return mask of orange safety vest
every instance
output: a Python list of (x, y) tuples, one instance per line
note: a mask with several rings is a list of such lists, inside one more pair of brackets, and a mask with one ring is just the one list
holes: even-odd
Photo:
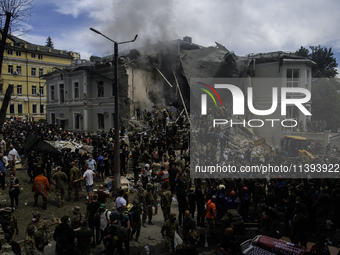
[(34, 191), (44, 197), (48, 197), (47, 196), (48, 191), (50, 191), (50, 185), (48, 180), (44, 175), (40, 174), (35, 178), (33, 182), (32, 191)]

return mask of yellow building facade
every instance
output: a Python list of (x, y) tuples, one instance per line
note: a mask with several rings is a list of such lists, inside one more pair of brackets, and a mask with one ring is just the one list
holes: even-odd
[(0, 83), (0, 104), (2, 104), (6, 90), (10, 84), (14, 85), (13, 93), (8, 108), (6, 118), (14, 117), (20, 119), (32, 120), (37, 121), (41, 119), (46, 119), (46, 104), (47, 94), (46, 82), (42, 76), (56, 69), (61, 69), (72, 66), (73, 60), (73, 52), (69, 52), (61, 50), (57, 50), (49, 47), (33, 44), (11, 35), (9, 35), (6, 42), (2, 67), (2, 73)]

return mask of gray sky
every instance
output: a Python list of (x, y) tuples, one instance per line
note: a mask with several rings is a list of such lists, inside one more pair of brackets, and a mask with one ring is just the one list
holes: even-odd
[(214, 46), (215, 41), (223, 45), (238, 55), (245, 55), (251, 53), (278, 51), (295, 51), (302, 46), (317, 45), (332, 47), (340, 64), (340, 0), (284, 0), (280, 1), (260, 0), (189, 0), (183, 1), (175, 0), (33, 0), (35, 5), (31, 25), (31, 31), (23, 38), (38, 44), (45, 44), (46, 38), (50, 35), (56, 48), (80, 52), (82, 58), (88, 59), (92, 55), (102, 56), (113, 53), (113, 43), (89, 30), (91, 26), (117, 41), (123, 41), (133, 39), (135, 35), (139, 35), (137, 41), (132, 44), (121, 46), (121, 49), (138, 47), (149, 41), (154, 42), (177, 39), (186, 36), (192, 37), (193, 42), (205, 46)]

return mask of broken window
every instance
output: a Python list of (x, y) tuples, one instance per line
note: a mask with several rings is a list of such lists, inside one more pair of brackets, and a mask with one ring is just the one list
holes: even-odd
[(98, 81), (98, 97), (104, 97), (104, 82), (102, 81)]
[(299, 69), (287, 69), (287, 81), (286, 86), (289, 87), (299, 87)]

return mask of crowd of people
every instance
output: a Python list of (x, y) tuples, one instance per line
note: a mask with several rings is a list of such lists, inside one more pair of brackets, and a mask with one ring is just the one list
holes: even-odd
[[(114, 159), (113, 155), (114, 147), (113, 137), (115, 131), (86, 134), (64, 131), (53, 125), (15, 121), (5, 122), (0, 139), (0, 184), (3, 189), (9, 187), (11, 206), (4, 209), (1, 223), (9, 243), (16, 247), (12, 237), (18, 233), (16, 221), (13, 212), (18, 206), (19, 190), (19, 181), (16, 177), (15, 163), (21, 155), (27, 167), (27, 173), (34, 192), (34, 207), (39, 206), (39, 197), (42, 197), (42, 209), (48, 209), (48, 193), (54, 184), (58, 199), (57, 206), (61, 207), (65, 206), (65, 199), (72, 201), (79, 201), (82, 188), (86, 191), (87, 206), (84, 212), (77, 206), (73, 207), (71, 216), (66, 215), (60, 218), (61, 223), (54, 229), (53, 237), (56, 242), (56, 254), (91, 254), (96, 245), (104, 245), (106, 254), (114, 254), (115, 249), (120, 254), (130, 254), (130, 240), (139, 242), (145, 226), (154, 224), (152, 217), (162, 211), (164, 222), (159, 230), (164, 239), (169, 254), (175, 254), (174, 242), (179, 234), (189, 252), (195, 251), (205, 237), (201, 233), (206, 233), (209, 246), (221, 242), (220, 251), (224, 254), (236, 254), (240, 252), (239, 245), (245, 235), (245, 223), (259, 222), (259, 233), (273, 237), (278, 237), (278, 231), (286, 231), (292, 242), (305, 246), (312, 230), (325, 228), (327, 219), (332, 219), (334, 229), (340, 228), (340, 221), (337, 216), (340, 211), (340, 186), (336, 179), (236, 179), (229, 177), (222, 179), (190, 179), (189, 126), (187, 119), (178, 111), (166, 109), (162, 111), (137, 112), (137, 120), (128, 128), (122, 127), (120, 147), (120, 174), (130, 178), (131, 190), (118, 189), (117, 195), (112, 193), (114, 189), (112, 180), (105, 184), (104, 180), (113, 175)], [(50, 230), (37, 209), (33, 214), (33, 219), (26, 229), (25, 248), (29, 251), (36, 250), (43, 252), (46, 245), (50, 243)], [(28, 150), (25, 144), (26, 138), (33, 135), (44, 140), (61, 140), (72, 141), (93, 147), (92, 152), (65, 149), (59, 154), (52, 154), (38, 149)], [(114, 210), (107, 209), (107, 201), (112, 198), (116, 205)], [(250, 153), (242, 158), (256, 161), (258, 156)], [(174, 212), (171, 207), (172, 201), (177, 201), (178, 211)], [(93, 185), (96, 180), (100, 184), (98, 191), (93, 191)], [(5, 161), (3, 155), (8, 155), (9, 162)], [(10, 171), (10, 179), (6, 179), (6, 173)], [(143, 124), (148, 129), (142, 129), (139, 124)]]

